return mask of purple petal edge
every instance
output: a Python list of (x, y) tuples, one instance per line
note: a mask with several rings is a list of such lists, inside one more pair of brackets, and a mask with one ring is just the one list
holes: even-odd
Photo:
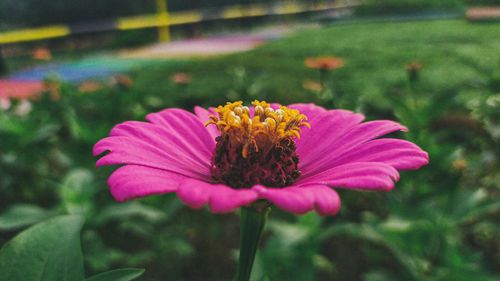
[(193, 209), (200, 209), (203, 205), (208, 204), (211, 211), (215, 213), (220, 213), (229, 212), (235, 209), (248, 204), (258, 199), (258, 194), (250, 189), (234, 189), (222, 184), (212, 184), (205, 182), (192, 179), (185, 179), (180, 184), (177, 191), (178, 198)]
[(184, 180), (186, 177), (178, 174), (159, 169), (135, 165), (127, 165), (119, 168), (112, 173), (108, 180), (108, 184), (110, 188), (110, 192), (116, 200), (120, 202), (136, 198), (176, 191), (180, 181)]
[(251, 188), (258, 193), (261, 199), (266, 199), (273, 203), (280, 208), (291, 213), (299, 215), (315, 210), (320, 216), (333, 215), (337, 213), (340, 207), (340, 199), (336, 191), (326, 186), (322, 185), (297, 186), (293, 186), (281, 188), (271, 188), (258, 185)]

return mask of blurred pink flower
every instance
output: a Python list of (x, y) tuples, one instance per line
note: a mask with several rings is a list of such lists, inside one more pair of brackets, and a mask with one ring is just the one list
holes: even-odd
[(255, 101), (250, 109), (239, 101), (207, 110), (200, 107), (195, 107), (195, 114), (179, 109), (168, 109), (146, 116), (147, 122), (129, 121), (116, 125), (111, 131), (110, 136), (99, 141), (94, 147), (94, 156), (110, 151), (98, 160), (96, 165), (123, 165), (110, 176), (108, 182), (112, 194), (118, 202), (144, 196), (173, 192), (186, 204), (197, 210), (207, 203), (212, 212), (228, 212), (257, 201), (271, 203), (291, 213), (302, 214), (314, 210), (321, 215), (334, 215), (340, 207), (340, 198), (332, 187), (339, 188), (371, 190), (392, 190), (399, 177), (398, 170), (410, 170), (417, 169), (428, 163), (428, 154), (412, 143), (404, 140), (390, 138), (380, 139), (383, 135), (396, 131), (406, 131), (405, 127), (393, 121), (384, 120), (361, 123), (365, 116), (344, 110), (327, 110), (313, 104), (293, 104), (287, 107)]
[(11, 104), (10, 100), (6, 98), (0, 97), (0, 109), (4, 110), (8, 110), (10, 108)]
[(172, 81), (175, 83), (180, 84), (186, 84), (191, 82), (191, 78), (188, 74), (180, 72), (179, 73), (175, 73), (172, 77)]

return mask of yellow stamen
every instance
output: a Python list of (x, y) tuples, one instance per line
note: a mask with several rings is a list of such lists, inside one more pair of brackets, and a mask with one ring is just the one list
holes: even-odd
[(236, 147), (242, 144), (242, 156), (246, 158), (250, 149), (256, 151), (269, 149), (278, 144), (281, 140), (289, 138), (300, 138), (301, 127), (305, 126), (310, 128), (310, 124), (304, 121), (308, 118), (297, 110), (287, 108), (283, 106), (276, 110), (272, 109), (267, 102), (255, 100), (251, 103), (254, 107), (254, 115), (252, 119), (250, 116), (250, 110), (247, 106), (243, 106), (243, 101), (229, 102), (224, 106), (220, 106), (214, 109), (218, 116), (210, 115), (208, 121), (205, 126), (212, 124), (216, 126), (223, 137), (228, 136), (232, 144)]

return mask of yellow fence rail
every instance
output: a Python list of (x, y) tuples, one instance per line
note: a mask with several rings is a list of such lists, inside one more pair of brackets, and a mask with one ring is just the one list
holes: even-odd
[[(0, 32), (0, 44), (5, 44), (62, 37), (74, 34), (97, 32), (113, 30), (125, 30), (158, 27), (161, 40), (169, 40), (169, 34), (168, 27), (172, 26), (199, 22), (208, 20), (227, 19), (273, 15), (279, 15), (294, 14), (306, 12), (331, 10), (336, 9), (349, 8), (357, 4), (350, 2), (336, 2), (328, 4), (324, 3), (316, 5), (310, 5), (286, 2), (275, 5), (254, 4), (243, 6), (229, 6), (217, 9), (206, 11), (193, 10), (167, 13), (166, 6), (159, 5), (157, 14), (152, 14), (120, 18), (116, 20), (96, 23), (85, 23), (65, 25), (58, 25), (9, 31), (5, 32)], [(163, 1), (158, 0), (158, 4)]]

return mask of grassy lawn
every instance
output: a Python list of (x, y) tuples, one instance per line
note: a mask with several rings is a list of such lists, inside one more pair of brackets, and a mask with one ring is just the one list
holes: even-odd
[[(442, 21), (340, 25), (317, 29), (302, 30), (285, 39), (270, 43), (253, 51), (211, 59), (186, 61), (137, 72), (135, 76), (137, 88), (147, 94), (162, 94), (181, 99), (193, 98), (205, 105), (213, 105), (225, 102), (230, 90), (244, 89), (253, 87), (259, 96), (264, 95), (270, 100), (286, 103), (315, 101), (314, 95), (302, 88), (302, 82), (307, 79), (318, 80), (318, 72), (304, 67), (304, 59), (310, 56), (332, 55), (344, 58), (346, 67), (334, 71), (334, 80), (347, 98), (343, 105), (352, 108), (357, 100), (361, 100), (368, 104), (376, 104), (383, 103), (390, 87), (405, 85), (407, 80), (404, 64), (417, 59), (423, 65), (422, 79), (429, 91), (438, 92), (453, 89), (463, 89), (477, 83), (484, 83), (492, 72), (498, 70), (500, 35), (500, 30), (496, 24), (470, 24), (464, 21)], [(193, 76), (193, 81), (182, 93), (166, 78), (179, 71), (185, 72)], [(246, 75), (245, 79), (238, 79), (234, 73), (237, 68), (244, 68)], [(426, 95), (431, 93), (420, 93)]]

